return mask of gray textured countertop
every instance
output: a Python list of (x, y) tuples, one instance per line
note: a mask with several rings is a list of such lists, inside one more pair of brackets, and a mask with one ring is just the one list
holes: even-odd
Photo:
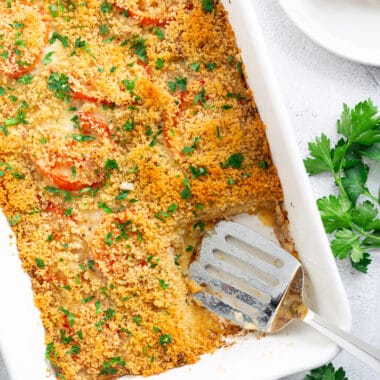
[[(372, 68), (350, 62), (335, 56), (314, 44), (297, 29), (287, 18), (275, 0), (251, 0), (256, 8), (269, 50), (274, 70), (280, 85), (294, 128), (301, 155), (307, 157), (307, 143), (322, 132), (332, 137), (336, 136), (335, 122), (340, 113), (343, 101), (351, 105), (370, 96), (380, 107), (380, 69)], [(351, 269), (350, 263), (340, 262), (338, 266), (350, 301), (353, 317), (353, 333), (380, 348), (380, 296), (380, 261), (379, 252), (375, 252), (368, 276)], [(346, 353), (341, 353), (334, 361), (335, 367), (344, 366), (349, 380), (377, 380), (379, 376)], [(334, 188), (327, 177), (320, 176), (310, 178), (315, 200), (328, 192), (333, 192)], [(0, 380), (8, 380), (4, 366), (0, 357)], [(305, 379), (303, 373), (286, 378), (288, 380)]]

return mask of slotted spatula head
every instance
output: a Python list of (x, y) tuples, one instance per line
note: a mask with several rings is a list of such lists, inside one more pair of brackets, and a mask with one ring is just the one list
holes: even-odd
[(195, 298), (211, 311), (247, 329), (253, 329), (264, 332), (275, 332), (281, 326), (276, 321), (279, 309), (290, 286), (297, 276), (297, 289), (301, 294), (303, 283), (303, 274), (301, 264), (286, 251), (268, 239), (244, 226), (234, 222), (219, 222), (213, 232), (204, 237), (201, 246), (199, 257), (190, 265), (189, 274), (191, 278), (204, 287), (204, 291), (194, 294)]

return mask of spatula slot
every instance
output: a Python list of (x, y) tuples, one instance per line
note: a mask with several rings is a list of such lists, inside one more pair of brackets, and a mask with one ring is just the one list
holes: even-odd
[(210, 264), (205, 266), (205, 270), (212, 276), (224, 282), (229, 285), (231, 289), (230, 290), (227, 286), (224, 290), (227, 295), (235, 292), (231, 291), (233, 287), (240, 290), (254, 298), (255, 298), (268, 305), (271, 301), (271, 296), (253, 287), (248, 283), (244, 280), (236, 277)]
[(246, 242), (242, 241), (231, 235), (226, 235), (225, 238), (226, 242), (231, 245), (237, 247), (242, 250), (275, 267), (280, 269), (284, 266), (284, 262), (280, 259), (262, 250), (257, 247), (251, 245)]
[(243, 272), (247, 273), (252, 276), (259, 279), (267, 285), (273, 287), (279, 285), (279, 280), (275, 277), (259, 269), (240, 259), (220, 250), (214, 250), (213, 253), (214, 257), (229, 264), (237, 269), (237, 271)]

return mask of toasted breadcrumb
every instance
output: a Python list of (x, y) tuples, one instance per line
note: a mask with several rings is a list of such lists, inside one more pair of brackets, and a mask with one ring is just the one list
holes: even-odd
[[(201, 355), (223, 346), (223, 336), (237, 332), (237, 328), (223, 322), (193, 301), (191, 294), (194, 287), (186, 277), (187, 269), (204, 229), (211, 228), (219, 220), (239, 212), (281, 214), (282, 190), (270, 154), (264, 127), (244, 78), (240, 55), (223, 7), (217, 1), (212, 12), (204, 10), (200, 0), (154, 1), (99, 0), (51, 2), (13, 1), (1, 3), (0, 36), (5, 43), (0, 46), (0, 206), (12, 223), (24, 269), (31, 276), (35, 298), (46, 332), (47, 355), (61, 379), (110, 379), (126, 374), (146, 376), (198, 361)], [(22, 71), (13, 56), (18, 54), (17, 45), (26, 70)], [(290, 243), (280, 227), (279, 234)]]

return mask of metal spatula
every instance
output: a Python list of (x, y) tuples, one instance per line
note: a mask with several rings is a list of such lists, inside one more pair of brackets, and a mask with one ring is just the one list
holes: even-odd
[(368, 344), (332, 325), (321, 317), (304, 306), (302, 300), (304, 276), (302, 266), (292, 255), (274, 243), (268, 240), (261, 235), (235, 222), (220, 222), (212, 233), (203, 238), (199, 256), (191, 265), (189, 271), (189, 276), (205, 289), (192, 295), (208, 309), (242, 327), (268, 333), (274, 333), (279, 331), (295, 318), (301, 319), (362, 361), (380, 372), (380, 350)]

